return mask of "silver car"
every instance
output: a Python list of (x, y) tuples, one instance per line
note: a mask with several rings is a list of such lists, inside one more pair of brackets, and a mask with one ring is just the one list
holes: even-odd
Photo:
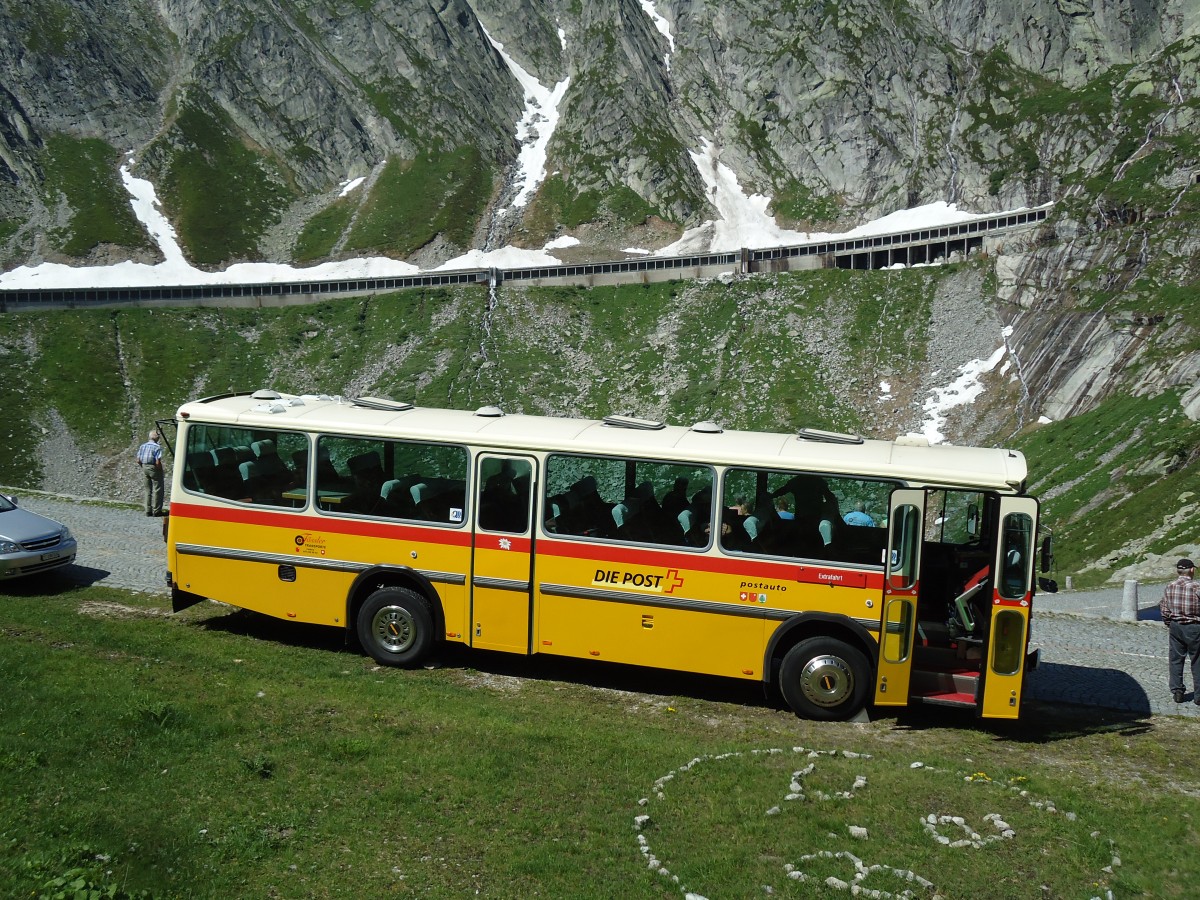
[(15, 578), (43, 572), (71, 564), (76, 558), (77, 544), (69, 529), (57, 521), (20, 508), (14, 498), (0, 494), (0, 582)]

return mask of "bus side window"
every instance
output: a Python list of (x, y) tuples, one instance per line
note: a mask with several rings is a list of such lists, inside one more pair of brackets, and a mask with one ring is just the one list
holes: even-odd
[[(633, 544), (704, 547), (709, 543), (713, 470), (707, 466), (625, 458), (555, 454), (548, 459), (543, 507), (543, 526), (548, 533), (615, 540)], [(688, 499), (693, 485), (700, 485)]]
[[(722, 527), (722, 548), (729, 552), (821, 560), (879, 567), (883, 565), (886, 540), (886, 517), (891, 491), (898, 487), (894, 482), (820, 475), (812, 473), (730, 469), (724, 483), (724, 517)], [(753, 498), (752, 502), (741, 504), (741, 498)]]
[(533, 466), (526, 460), (487, 460), (494, 465), (483, 471), (484, 481), (478, 513), (480, 527), (485, 530), (521, 534), (527, 530), (529, 522), (528, 490)]
[[(190, 427), (188, 434), (188, 446), (184, 460), (183, 486), (187, 490), (235, 501), (285, 507), (296, 507), (298, 496), (302, 501), (306, 470), (296, 472), (278, 456), (280, 448), (288, 454), (307, 446), (308, 438), (303, 434), (201, 425)], [(284, 494), (298, 489), (301, 493), (288, 496)]]

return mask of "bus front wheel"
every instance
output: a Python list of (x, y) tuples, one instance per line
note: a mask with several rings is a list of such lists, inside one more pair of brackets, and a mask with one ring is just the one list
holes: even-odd
[(870, 679), (870, 667), (863, 653), (845, 642), (824, 635), (803, 640), (790, 649), (783, 658), (779, 675), (781, 692), (789, 707), (799, 716), (822, 720), (836, 720), (849, 718), (861, 710), (865, 703)]
[(414, 591), (398, 587), (385, 587), (375, 591), (366, 599), (357, 616), (357, 631), (360, 642), (368, 654), (380, 664), (403, 667), (417, 666), (427, 657), (434, 644), (434, 630), (433, 617), (427, 602)]

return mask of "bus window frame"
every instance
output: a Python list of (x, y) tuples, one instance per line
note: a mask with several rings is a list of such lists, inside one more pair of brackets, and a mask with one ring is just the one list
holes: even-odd
[[(192, 432), (198, 428), (248, 432), (272, 432), (276, 435), (275, 442), (278, 447), (277, 436), (283, 434), (298, 435), (306, 440), (310, 455), (315, 445), (316, 432), (299, 429), (283, 428), (268, 429), (263, 427), (252, 428), (245, 425), (199, 421), (195, 422), (185, 420), (186, 428), (182, 441), (176, 440), (182, 452), (175, 458), (181, 461), (182, 466), (180, 484), (184, 493), (190, 497), (201, 498), (206, 502), (233, 506), (243, 509), (270, 510), (274, 512), (296, 513), (303, 514), (308, 510), (306, 505), (296, 506), (292, 505), (257, 502), (240, 498), (234, 498), (190, 488), (187, 484), (187, 475), (189, 468), (188, 458), (193, 451), (190, 450)], [(309, 468), (304, 471), (305, 484), (308, 484)]]
[[(702, 546), (687, 544), (654, 543), (628, 540), (616, 536), (610, 537), (575, 534), (548, 530), (546, 524), (551, 513), (550, 506), (550, 493), (553, 461), (557, 458), (569, 458), (587, 460), (604, 460), (624, 464), (626, 472), (625, 481), (628, 486), (630, 462), (636, 467), (639, 463), (707, 470), (712, 474), (711, 485), (714, 498), (717, 494), (718, 479), (722, 476), (724, 470), (718, 464), (691, 462), (605, 453), (554, 450), (545, 452), (541, 459), (543, 484), (538, 492), (534, 513), (537, 520), (537, 535), (541, 538), (603, 544), (607, 546), (617, 546), (705, 554), (714, 547), (714, 514), (716, 510), (716, 499), (710, 507), (708, 526), (708, 541)], [(614, 505), (623, 501), (616, 500)]]
[[(756, 468), (741, 464), (721, 465), (721, 506), (725, 508), (727, 498), (731, 503), (734, 498), (727, 496), (727, 478), (731, 472), (750, 472), (756, 475), (756, 481), (769, 482), (772, 476), (783, 476), (786, 482), (795, 476), (808, 476), (823, 479), (827, 487), (830, 479), (838, 481), (854, 481), (877, 484), (887, 487), (887, 496), (883, 502), (890, 505), (890, 496), (896, 491), (908, 487), (907, 483), (878, 476), (862, 477), (846, 472), (821, 472), (806, 470), (793, 470), (774, 468)], [(750, 549), (729, 548), (717, 541), (717, 546), (723, 554), (734, 559), (750, 558), (777, 561), (797, 561), (841, 568), (881, 571), (886, 567), (883, 558), (877, 563), (854, 562), (828, 557), (770, 554)], [(842, 520), (839, 527), (859, 527), (846, 526), (839, 499), (839, 515)], [(884, 556), (889, 550), (885, 534)]]
[[(478, 454), (487, 451), (479, 450), (471, 445), (451, 442), (425, 441), (417, 439), (386, 437), (353, 433), (312, 431), (307, 433), (312, 439), (310, 453), (319, 454), (321, 438), (326, 438), (375, 442), (381, 445), (390, 444), (422, 445), (428, 447), (454, 448), (464, 451), (466, 464), (463, 475), (464, 489), (464, 506), (462, 518), (458, 522), (426, 519), (406, 518), (381, 514), (376, 512), (355, 512), (323, 508), (310, 496), (302, 509), (317, 515), (346, 520), (366, 520), (406, 526), (434, 527), (458, 530), (469, 527), (473, 528), (473, 517), (475, 513), (472, 494), (474, 483), (473, 471)], [(316, 474), (314, 473), (314, 490), (319, 490)]]

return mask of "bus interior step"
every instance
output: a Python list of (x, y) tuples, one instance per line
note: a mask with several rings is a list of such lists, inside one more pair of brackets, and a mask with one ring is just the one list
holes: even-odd
[(980, 671), (976, 668), (971, 668), (961, 664), (929, 668), (913, 668), (911, 694), (915, 696), (939, 696), (944, 695), (953, 696), (962, 695), (970, 698), (973, 705), (980, 677)]
[(958, 692), (941, 692), (925, 694), (914, 693), (911, 698), (917, 702), (934, 705), (948, 706), (962, 708), (975, 708), (977, 704), (973, 694)]

